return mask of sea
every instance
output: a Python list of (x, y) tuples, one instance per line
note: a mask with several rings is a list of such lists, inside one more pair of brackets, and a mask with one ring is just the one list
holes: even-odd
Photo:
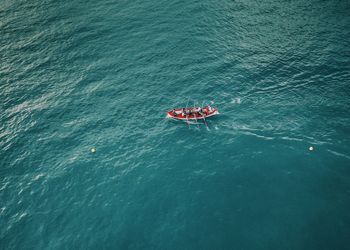
[[(247, 250), (350, 249), (350, 0), (268, 0), (264, 1), (250, 0), (172, 0), (98, 0), (0, 0), (0, 249), (103, 249), (218, 250), (222, 249)], [(221, 115), (193, 124), (166, 119), (166, 112), (175, 108), (206, 106), (217, 108)]]

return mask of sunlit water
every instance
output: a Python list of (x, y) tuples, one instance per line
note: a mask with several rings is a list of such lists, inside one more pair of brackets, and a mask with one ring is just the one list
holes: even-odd
[[(27, 1), (3, 0), (0, 8), (0, 249), (350, 249), (350, 234), (350, 1), (344, 1), (164, 1)], [(221, 115), (208, 121), (208, 129), (203, 125), (189, 125), (166, 120), (165, 111), (184, 106), (209, 102), (220, 110)], [(96, 148), (96, 153), (91, 153), (90, 148)]]

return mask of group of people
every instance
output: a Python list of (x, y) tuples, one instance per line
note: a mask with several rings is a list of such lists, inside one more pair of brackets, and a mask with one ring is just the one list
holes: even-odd
[[(182, 115), (187, 117), (191, 115), (198, 116), (205, 116), (212, 111), (212, 108), (209, 106), (202, 108), (201, 107), (189, 109), (183, 108), (182, 109), (180, 112)], [(177, 116), (179, 113), (175, 109), (172, 111), (174, 116)]]

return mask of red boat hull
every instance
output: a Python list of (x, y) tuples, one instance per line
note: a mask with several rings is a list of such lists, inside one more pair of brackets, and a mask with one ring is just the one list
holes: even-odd
[[(206, 118), (219, 114), (218, 109), (205, 107), (206, 108), (202, 108), (202, 114), (201, 114), (195, 111), (198, 109), (196, 108), (190, 107), (192, 108), (184, 108), (186, 109), (181, 108), (172, 110), (167, 112), (167, 117), (170, 118), (180, 120), (198, 120)], [(193, 112), (191, 114), (187, 115), (184, 114), (183, 111), (188, 111)]]

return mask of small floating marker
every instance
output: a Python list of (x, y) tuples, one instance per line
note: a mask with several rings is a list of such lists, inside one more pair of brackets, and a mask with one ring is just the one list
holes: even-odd
[(91, 151), (93, 153), (97, 152), (96, 151), (96, 148), (91, 148), (90, 152)]
[(313, 145), (312, 147), (311, 145), (309, 148), (309, 151), (313, 151), (314, 149)]

